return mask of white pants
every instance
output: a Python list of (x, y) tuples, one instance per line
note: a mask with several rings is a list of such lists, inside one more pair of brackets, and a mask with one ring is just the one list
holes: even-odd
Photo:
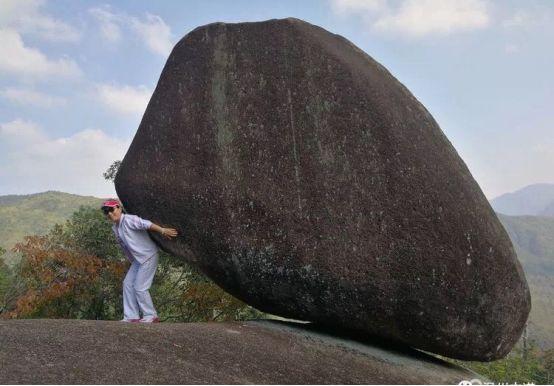
[(145, 319), (157, 316), (149, 291), (157, 268), (158, 260), (158, 255), (157, 253), (142, 264), (135, 260), (132, 263), (127, 273), (123, 283), (123, 297), (124, 319), (139, 319), (139, 309)]

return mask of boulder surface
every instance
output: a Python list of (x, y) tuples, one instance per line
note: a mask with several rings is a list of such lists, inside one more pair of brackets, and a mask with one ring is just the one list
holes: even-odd
[(307, 330), (303, 328), (266, 322), (202, 323), (164, 323), (151, 325), (101, 321), (69, 320), (0, 320), (0, 384), (7, 384), (420, 384), (457, 384), (461, 381), (482, 378), (470, 371), (416, 351), (387, 349), (372, 343), (361, 344), (353, 341)]
[(520, 336), (530, 309), (529, 288), (508, 236), (470, 172), (428, 111), (381, 65), (344, 38), (294, 18), (253, 23), (228, 24), (218, 23), (196, 28), (174, 46), (134, 139), (115, 179), (117, 193), (128, 211), (163, 225), (176, 227), (182, 236), (171, 242), (152, 235), (163, 249), (194, 264), (230, 293), (265, 312), (377, 335), (449, 357), (487, 361), (505, 356)]

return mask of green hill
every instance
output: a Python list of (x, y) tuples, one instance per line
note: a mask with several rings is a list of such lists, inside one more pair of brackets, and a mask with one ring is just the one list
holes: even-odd
[[(64, 223), (71, 215), (75, 211), (82, 205), (100, 206), (103, 199), (87, 196), (81, 196), (67, 193), (52, 191), (26, 195), (12, 195), (0, 196), (0, 246), (8, 251), (18, 242), (23, 240), (23, 237), (27, 235), (43, 234), (49, 231), (55, 223)], [(7, 263), (13, 262), (14, 257), (13, 253), (8, 252), (5, 257)]]
[(532, 308), (528, 328), (529, 337), (534, 339), (542, 346), (546, 348), (554, 348), (554, 217), (524, 216), (509, 216), (498, 214), (500, 220), (509, 234), (519, 259), (526, 274), (532, 297)]

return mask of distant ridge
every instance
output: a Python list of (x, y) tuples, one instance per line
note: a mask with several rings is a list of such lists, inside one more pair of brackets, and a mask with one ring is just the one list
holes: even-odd
[(18, 202), (36, 197), (40, 197), (46, 195), (57, 195), (69, 197), (88, 198), (100, 200), (102, 199), (92, 196), (83, 196), (75, 194), (58, 191), (52, 190), (47, 190), (49, 191), (27, 194), (16, 194), (4, 195), (0, 196), (0, 206), (16, 204)]
[[(43, 192), (25, 195), (8, 195), (0, 196), (0, 247), (10, 251), (16, 243), (22, 241), (24, 236), (48, 233), (55, 223), (64, 223), (81, 205), (99, 207), (103, 199), (90, 196), (84, 196), (56, 191)], [(14, 254), (8, 253), (5, 257), (7, 262), (13, 262)]]
[(540, 183), (527, 186), (514, 192), (503, 194), (495, 198), (490, 201), (491, 205), (496, 212), (508, 215), (515, 216), (531, 215), (536, 216), (554, 216), (554, 184), (544, 183)]
[(554, 217), (536, 216), (509, 216), (497, 214), (511, 239), (519, 259), (525, 272), (531, 292), (532, 307), (528, 322), (529, 338), (536, 340), (539, 345), (545, 349), (554, 347)]

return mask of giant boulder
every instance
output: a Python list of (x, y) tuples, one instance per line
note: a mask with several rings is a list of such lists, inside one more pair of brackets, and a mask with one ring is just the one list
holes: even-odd
[(508, 236), (470, 172), (428, 111), (382, 66), (347, 40), (295, 18), (254, 23), (228, 24), (218, 23), (200, 27), (186, 35), (173, 49), (130, 148), (116, 177), (116, 189), (127, 210), (162, 225), (176, 227), (182, 235), (172, 242), (151, 234), (163, 249), (194, 264), (230, 293), (265, 312), (384, 337), (443, 355), (462, 359), (491, 360), (505, 356), (520, 336), (531, 306), (527, 283)]

